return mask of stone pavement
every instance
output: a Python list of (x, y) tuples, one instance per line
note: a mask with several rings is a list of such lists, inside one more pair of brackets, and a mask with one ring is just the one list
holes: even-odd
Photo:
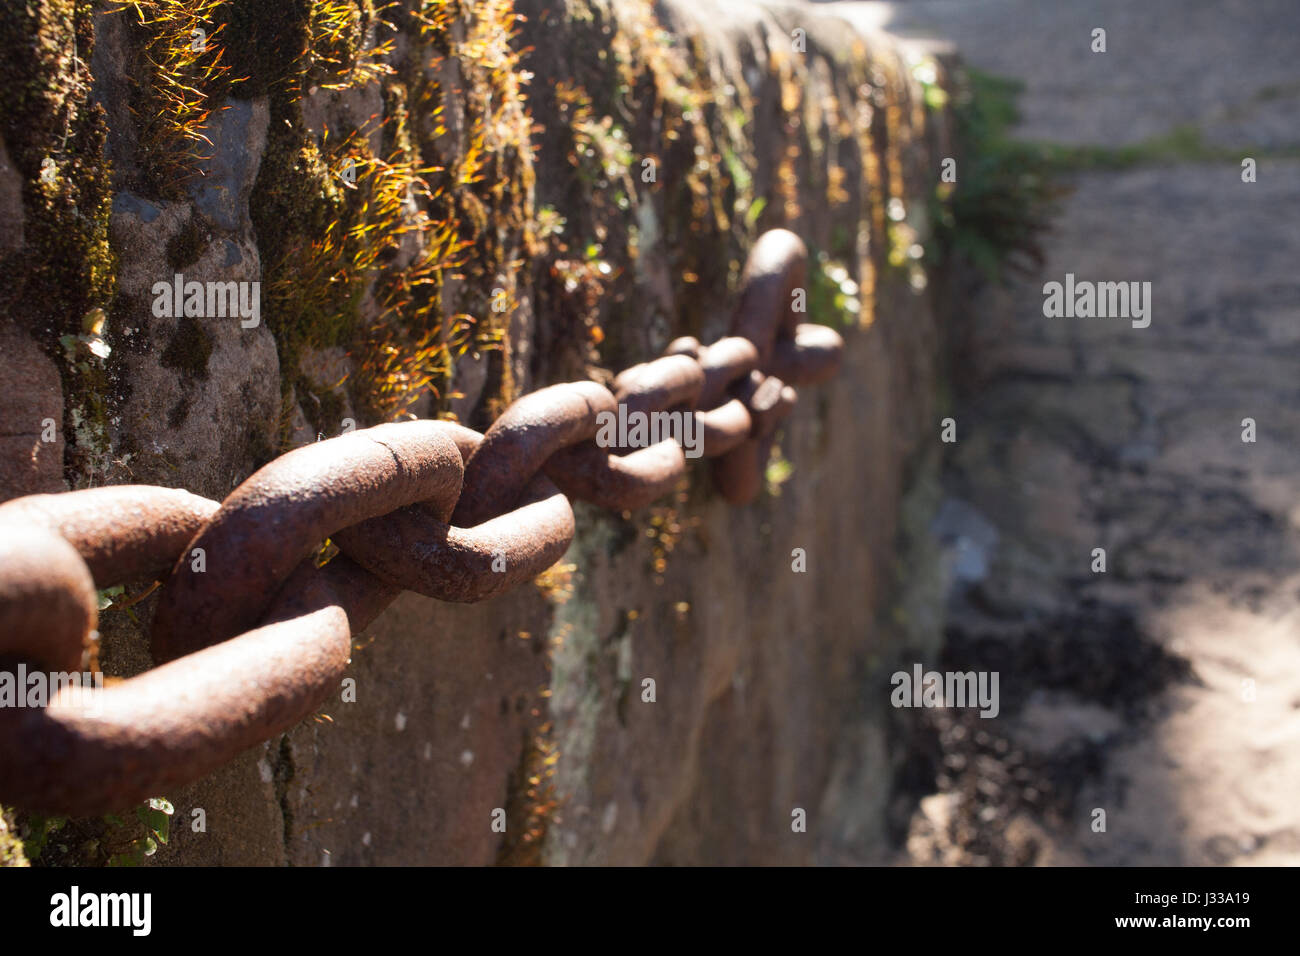
[[(1300, 123), (1300, 6), (1290, 0), (1057, 3), (1044, 0), (916, 0), (905, 3), (840, 3), (838, 13), (906, 35), (950, 41), (969, 65), (1025, 81), (1020, 135), (1037, 140), (1115, 148), (1183, 131), (1186, 141), (1232, 150), (1234, 159), (1206, 159), (1207, 149), (1114, 171), (1076, 173), (1039, 276), (1004, 289), (984, 288), (970, 304), (964, 348), (954, 359), (960, 387), (951, 405), (958, 441), (948, 447), (944, 502), (935, 526), (954, 562), (945, 667), (1002, 670), (1002, 717), (988, 722), (941, 716), (936, 793), (920, 802), (908, 845), (912, 862), (1159, 864), (1300, 863), (1300, 462)], [(1044, 318), (1042, 285), (1069, 273), (1081, 280), (1151, 282), (1152, 321), (1146, 329), (1119, 318)], [(1242, 183), (1238, 154), (1258, 159), (1258, 182)], [(1094, 27), (1107, 29), (1107, 53), (1089, 50)], [(1094, 548), (1106, 549), (1106, 573), (1094, 573)], [(1093, 832), (1096, 809), (1106, 811), (1106, 832)], [(1242, 441), (1246, 418), (1255, 422), (1256, 442)]]

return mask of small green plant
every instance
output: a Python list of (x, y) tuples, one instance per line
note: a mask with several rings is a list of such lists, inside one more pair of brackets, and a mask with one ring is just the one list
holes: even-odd
[(109, 588), (97, 590), (97, 596), (98, 610), (102, 612), (111, 607), (119, 600), (125, 596), (125, 590), (124, 586), (119, 585)]
[[(137, 866), (156, 852), (159, 844), (168, 844), (171, 817), (175, 807), (165, 798), (157, 797), (149, 799), (134, 810), (138, 821), (145, 829), (145, 833), (133, 840), (128, 849), (111, 857), (108, 862), (108, 866)], [(105, 819), (116, 827), (124, 827), (128, 824), (115, 815), (109, 815)]]
[(934, 239), (926, 253), (933, 262), (949, 251), (964, 256), (991, 281), (1004, 281), (1010, 273), (1033, 274), (1045, 261), (1041, 241), (1068, 188), (1062, 184), (1052, 151), (1042, 145), (1013, 139), (1008, 133), (1018, 118), (1015, 100), (1022, 87), (1017, 81), (969, 69), (958, 77), (952, 101), (956, 132), (962, 152), (958, 182), (938, 185), (931, 208)]
[(824, 252), (816, 253), (810, 272), (808, 312), (808, 320), (835, 327), (849, 328), (857, 325), (861, 311), (860, 288), (843, 263), (833, 260)]
[(90, 374), (93, 360), (106, 360), (111, 353), (111, 349), (103, 338), (105, 315), (103, 308), (95, 308), (83, 318), (82, 331), (79, 335), (68, 334), (61, 336), (59, 340), (65, 352), (65, 359), (83, 374)]
[(774, 445), (771, 450), (770, 455), (765, 467), (764, 480), (767, 493), (773, 497), (778, 497), (781, 493), (781, 487), (793, 476), (794, 466), (784, 454), (779, 446)]
[[(76, 866), (138, 866), (169, 842), (173, 804), (165, 798), (155, 797), (142, 802), (127, 813), (70, 818), (36, 813), (16, 814), (16, 825), (10, 824), (21, 839), (23, 856), (32, 866), (53, 867)], [(5, 827), (0, 819), (0, 838)], [(4, 849), (0, 839), (0, 853)]]

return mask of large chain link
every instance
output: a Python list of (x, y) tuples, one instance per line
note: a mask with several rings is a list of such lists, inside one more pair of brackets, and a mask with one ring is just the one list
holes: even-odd
[[(0, 801), (65, 814), (103, 813), (193, 781), (310, 715), (341, 685), (353, 639), (404, 589), (446, 601), (477, 602), (531, 580), (562, 557), (575, 535), (571, 498), (618, 511), (642, 507), (669, 492), (686, 472), (686, 453), (673, 437), (642, 448), (605, 448), (595, 442), (602, 413), (678, 411), (692, 417), (722, 496), (742, 504), (756, 497), (776, 430), (796, 402), (795, 385), (821, 383), (836, 374), (844, 343), (832, 328), (798, 324), (791, 297), (806, 284), (807, 252), (797, 235), (780, 229), (761, 236), (748, 258), (731, 335), (705, 347), (690, 337), (672, 342), (664, 357), (623, 371), (608, 389), (592, 381), (553, 385), (516, 400), (484, 434), (446, 421), (388, 423), (291, 451), (257, 471), (219, 503), (171, 488), (124, 486), (28, 497), (0, 504), (0, 668), (20, 662), (55, 672), (79, 672), (98, 619), (96, 590), (139, 578), (164, 577), (150, 634), (155, 669), (104, 688), (57, 691), (43, 708), (0, 708)], [(310, 559), (327, 536), (342, 552), (322, 566)]]

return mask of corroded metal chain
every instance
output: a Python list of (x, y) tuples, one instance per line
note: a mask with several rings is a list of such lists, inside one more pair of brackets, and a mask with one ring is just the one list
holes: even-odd
[[(675, 412), (691, 416), (723, 497), (740, 505), (754, 499), (777, 427), (795, 405), (795, 386), (826, 381), (838, 370), (843, 341), (831, 328), (798, 324), (791, 295), (805, 285), (807, 252), (795, 234), (778, 229), (760, 236), (747, 262), (731, 335), (707, 347), (692, 339), (675, 340), (663, 357), (620, 373), (611, 390), (591, 381), (543, 387), (513, 403), (484, 434), (446, 421), (414, 421), (381, 425), (291, 451), (257, 471), (219, 503), (177, 489), (121, 486), (15, 499), (0, 506), (0, 670), (19, 662), (52, 672), (78, 672), (97, 619), (97, 590), (139, 578), (163, 578), (150, 636), (156, 668), (111, 686), (53, 693), (46, 707), (0, 707), (0, 802), (69, 814), (102, 813), (191, 782), (308, 716), (341, 684), (353, 640), (404, 588), (445, 601), (476, 602), (530, 580), (560, 559), (575, 535), (571, 498), (618, 510), (640, 508), (672, 490), (686, 469), (686, 453), (673, 436), (637, 449), (595, 442), (604, 414)], [(342, 552), (321, 567), (310, 558), (328, 536)]]

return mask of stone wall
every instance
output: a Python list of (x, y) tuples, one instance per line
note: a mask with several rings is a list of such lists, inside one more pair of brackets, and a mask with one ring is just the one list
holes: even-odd
[[(803, 390), (759, 503), (728, 508), (699, 467), (670, 500), (621, 516), (577, 505), (578, 535), (564, 562), (533, 585), (477, 606), (450, 606), (408, 593), (355, 641), (356, 702), (328, 701), (318, 716), (169, 798), (176, 808), (171, 841), (151, 864), (809, 863), (878, 860), (888, 852), (889, 804), (906, 745), (889, 729), (880, 677), (911, 642), (935, 639), (925, 624), (929, 559), (908, 545), (931, 507), (942, 301), (914, 253), (925, 240), (938, 156), (947, 155), (942, 68), (813, 7), (708, 0), (541, 0), (402, 3), (387, 32), (368, 3), (298, 3), (273, 16), (240, 1), (208, 5), (230, 74), (186, 62), (131, 17), (54, 0), (4, 15), (6, 55), (24, 77), (0, 128), (0, 220), (4, 225), (0, 496), (126, 481), (181, 486), (217, 499), (282, 450), (389, 417), (444, 415), (484, 428), (511, 398), (556, 381), (609, 374), (658, 353), (677, 334), (724, 335), (745, 250), (764, 228), (793, 228), (814, 252), (810, 318), (840, 327), (847, 341), (844, 369), (832, 384)], [(159, 318), (150, 310), (150, 286), (180, 270), (187, 279), (261, 280), (261, 324)], [(173, 64), (208, 94), (207, 139), (187, 161), (182, 115), (170, 129), (146, 122), (150, 72)], [(127, 675), (147, 667), (148, 599), (131, 610), (104, 612), (102, 659), (106, 672)], [(100, 862), (111, 839), (98, 821), (71, 821), (46, 861)], [(383, 254), (323, 237), (375, 224)], [(12, 51), (23, 32), (44, 38), (24, 65)], [(339, 32), (319, 12), (334, 6), (352, 11)], [(350, 192), (338, 165), (351, 157), (360, 176)], [(50, 275), (44, 260), (67, 267), (77, 253), (73, 279)], [(45, 418), (59, 423), (57, 442), (39, 441)], [(805, 549), (807, 573), (792, 572), (792, 549)], [(807, 812), (807, 833), (791, 830), (794, 809)], [(189, 827), (195, 807), (205, 810), (206, 832)], [(491, 828), (495, 808), (506, 810), (505, 835)], [(68, 115), (72, 146), (50, 117)]]

